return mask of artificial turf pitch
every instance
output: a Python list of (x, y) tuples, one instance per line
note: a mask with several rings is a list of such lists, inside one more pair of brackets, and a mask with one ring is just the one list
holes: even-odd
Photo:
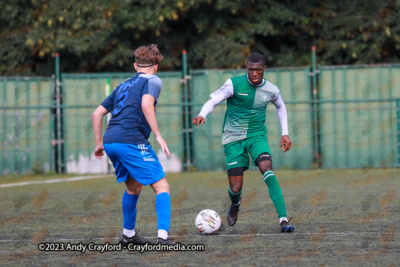
[[(352, 170), (276, 171), (285, 199), (288, 216), (295, 228), (295, 233), (281, 233), (274, 207), (260, 173), (256, 171), (247, 172), (245, 176), (239, 218), (234, 228), (226, 225), (226, 214), (229, 204), (226, 172), (192, 172), (168, 175), (172, 200), (172, 216), (170, 234), (175, 240), (187, 244), (205, 244), (205, 252), (159, 252), (149, 251), (144, 253), (129, 251), (100, 253), (96, 252), (40, 252), (37, 245), (44, 242), (83, 243), (117, 243), (122, 230), (122, 215), (121, 200), (125, 185), (116, 183), (115, 177), (0, 188), (0, 265), (27, 265), (40, 266), (69, 265), (124, 266), (129, 264), (149, 266), (161, 265), (192, 266), (215, 264), (225, 266), (274, 266), (289, 265), (312, 266), (331, 266), (364, 265), (397, 266), (400, 261), (400, 239), (399, 235), (400, 215), (400, 169)], [(149, 237), (152, 241), (156, 241), (157, 225), (155, 207), (155, 195), (150, 187), (145, 187), (139, 198), (136, 228), (141, 236)], [(218, 235), (201, 236), (194, 225), (196, 215), (203, 209), (215, 209), (222, 218), (223, 227)], [(1, 177), (0, 184), (22, 181), (21, 177)], [(59, 178), (59, 176), (47, 177), (36, 177), (35, 181), (44, 181)]]

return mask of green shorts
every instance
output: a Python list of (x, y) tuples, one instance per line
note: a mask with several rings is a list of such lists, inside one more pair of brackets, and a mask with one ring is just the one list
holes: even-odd
[(266, 136), (255, 136), (240, 140), (224, 145), (225, 158), (227, 170), (238, 167), (245, 167), (247, 170), (249, 167), (249, 152), (254, 163), (260, 154), (265, 153), (265, 152), (271, 155), (270, 149), (268, 144), (268, 140)]

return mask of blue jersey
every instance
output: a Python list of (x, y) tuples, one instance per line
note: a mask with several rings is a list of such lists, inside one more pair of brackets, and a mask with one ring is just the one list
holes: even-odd
[(158, 76), (142, 73), (138, 73), (136, 76), (129, 79), (119, 85), (101, 104), (105, 108), (112, 114), (112, 118), (110, 120), (103, 139), (104, 144), (118, 143), (135, 144), (133, 145), (144, 144), (150, 144), (147, 140), (151, 134), (151, 129), (144, 115), (141, 107), (142, 97), (145, 94), (151, 94), (155, 99), (155, 106), (163, 84)]

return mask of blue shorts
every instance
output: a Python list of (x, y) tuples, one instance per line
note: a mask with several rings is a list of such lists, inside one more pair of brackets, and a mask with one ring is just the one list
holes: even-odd
[(110, 144), (104, 144), (105, 151), (111, 160), (115, 169), (118, 183), (120, 183), (128, 180), (130, 176), (140, 183), (146, 186), (154, 183), (165, 177), (165, 175), (161, 165), (154, 151), (150, 145), (141, 144), (137, 145), (118, 143), (114, 143)]

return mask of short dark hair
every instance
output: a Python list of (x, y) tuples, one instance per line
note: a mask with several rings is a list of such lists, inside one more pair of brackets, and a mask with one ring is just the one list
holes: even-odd
[(265, 58), (262, 54), (255, 52), (253, 52), (253, 53), (249, 55), (247, 59), (248, 63), (263, 63), (261, 64), (265, 65)]

